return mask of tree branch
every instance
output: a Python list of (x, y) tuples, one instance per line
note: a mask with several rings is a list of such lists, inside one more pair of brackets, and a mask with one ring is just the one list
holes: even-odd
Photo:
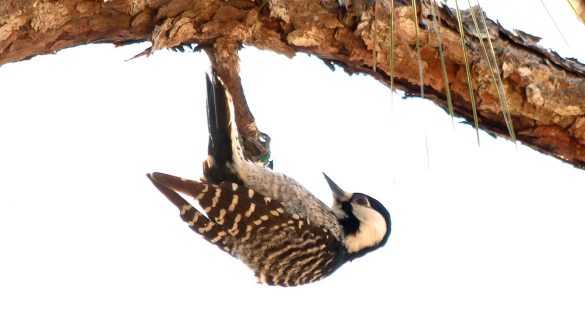
[[(370, 75), (389, 86), (389, 8), (378, 4), (376, 8), (341, 13), (336, 0), (271, 0), (265, 1), (221, 0), (114, 0), (106, 2), (75, 0), (39, 1), (11, 1), (0, 3), (0, 65), (90, 42), (112, 42), (121, 44), (146, 40), (152, 41), (151, 51), (191, 43), (213, 46), (217, 58), (236, 51), (241, 43), (291, 56), (298, 52), (306, 52), (337, 64), (350, 73), (359, 72)], [(490, 20), (489, 35), (494, 47), (516, 134), (519, 140), (534, 148), (580, 167), (585, 166), (585, 67), (576, 61), (564, 59), (537, 46), (535, 37), (522, 33), (513, 34)], [(478, 100), (480, 128), (506, 137), (507, 129), (496, 89), (491, 79), (489, 67), (473, 26), (468, 20), (465, 25), (473, 83)], [(395, 0), (395, 85), (409, 95), (419, 95), (419, 72), (414, 48), (416, 37), (410, 1)], [(457, 22), (451, 10), (442, 7), (440, 25), (449, 82), (456, 114), (470, 120), (472, 115)], [(423, 62), (425, 95), (443, 108), (447, 107), (436, 36), (431, 30), (432, 19), (429, 8), (424, 5), (419, 10), (421, 56)], [(235, 61), (213, 62), (224, 77), (237, 75), (237, 56)], [(254, 132), (253, 117), (241, 116), (238, 126)], [(230, 87), (233, 94), (245, 103), (239, 82)]]

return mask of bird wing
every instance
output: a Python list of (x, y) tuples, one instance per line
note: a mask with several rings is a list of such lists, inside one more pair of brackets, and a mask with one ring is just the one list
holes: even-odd
[[(212, 242), (221, 241), (223, 237), (229, 235), (244, 241), (260, 227), (268, 228), (272, 230), (282, 229), (286, 227), (293, 228), (297, 231), (310, 231), (314, 234), (323, 234), (321, 228), (309, 227), (306, 219), (301, 214), (291, 214), (285, 211), (281, 202), (272, 199), (236, 183), (223, 182), (219, 185), (184, 179), (179, 177), (161, 173), (153, 173), (148, 176), (153, 183), (180, 211), (181, 218), (194, 230)], [(204, 210), (206, 216), (194, 207), (176, 192), (185, 194), (194, 198)]]
[[(286, 212), (281, 203), (245, 187), (234, 183), (225, 182), (218, 185), (195, 181), (161, 173), (147, 175), (153, 183), (180, 211), (181, 218), (198, 234), (225, 251), (241, 259), (253, 270), (261, 282), (282, 285), (294, 285), (313, 281), (326, 275), (336, 267), (335, 256), (340, 244), (331, 233), (318, 226), (311, 226), (303, 216)], [(195, 198), (206, 214), (205, 215), (184, 199), (178, 192)]]
[(231, 122), (230, 110), (228, 103), (232, 101), (227, 96), (227, 92), (223, 84), (219, 79), (216, 72), (212, 70), (212, 77), (206, 74), (207, 96), (207, 111), (209, 138), (208, 145), (208, 158), (203, 164), (203, 172), (206, 181), (215, 184), (226, 181), (240, 183), (240, 178), (230, 168), (229, 164), (233, 162), (232, 143), (232, 129), (236, 129), (235, 122)]

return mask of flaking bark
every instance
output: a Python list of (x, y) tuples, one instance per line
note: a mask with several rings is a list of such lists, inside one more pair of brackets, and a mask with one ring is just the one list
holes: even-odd
[[(310, 53), (341, 67), (350, 73), (358, 72), (370, 75), (389, 86), (389, 4), (384, 2), (357, 12), (351, 8), (347, 11), (338, 8), (337, 0), (274, 0), (260, 1), (228, 0), (114, 0), (110, 1), (58, 0), (49, 1), (11, 0), (0, 2), (0, 65), (58, 51), (64, 48), (94, 42), (110, 42), (120, 44), (150, 40), (153, 46), (145, 53), (189, 43), (204, 46), (213, 52), (212, 63), (229, 85), (240, 112), (238, 125), (244, 133), (253, 138), (259, 137), (252, 117), (249, 113), (238, 77), (239, 67), (236, 50), (243, 44), (291, 56), (298, 52)], [(585, 168), (585, 66), (573, 60), (564, 59), (537, 46), (537, 38), (524, 33), (512, 33), (490, 21), (489, 36), (493, 42), (517, 138), (527, 145), (580, 167)], [(508, 134), (496, 91), (476, 32), (468, 17), (465, 25), (473, 82), (478, 100), (480, 129), (503, 136)], [(410, 1), (395, 0), (395, 86), (410, 95), (418, 95), (420, 91), (417, 57), (415, 53), (415, 29)], [(456, 114), (468, 120), (472, 118), (462, 53), (456, 19), (451, 10), (442, 7), (440, 25), (448, 76)], [(431, 31), (432, 21), (429, 8), (424, 5), (419, 8), (420, 37), (425, 96), (443, 108), (447, 108), (436, 35)]]

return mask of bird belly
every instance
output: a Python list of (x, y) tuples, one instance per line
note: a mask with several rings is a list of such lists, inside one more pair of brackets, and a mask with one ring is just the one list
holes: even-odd
[(294, 286), (313, 282), (325, 277), (332, 273), (336, 264), (335, 260), (336, 252), (320, 237), (309, 231), (301, 233), (285, 228), (280, 229), (262, 228), (265, 232), (259, 232), (246, 241), (239, 241), (235, 243), (233, 254), (240, 259), (252, 269), (259, 282), (270, 285), (289, 286)]

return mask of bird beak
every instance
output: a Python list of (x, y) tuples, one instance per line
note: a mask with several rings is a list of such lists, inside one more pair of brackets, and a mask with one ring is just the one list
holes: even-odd
[(323, 174), (329, 186), (333, 193), (334, 198), (339, 201), (344, 201), (348, 200), (351, 196), (351, 195), (343, 190), (324, 173)]

